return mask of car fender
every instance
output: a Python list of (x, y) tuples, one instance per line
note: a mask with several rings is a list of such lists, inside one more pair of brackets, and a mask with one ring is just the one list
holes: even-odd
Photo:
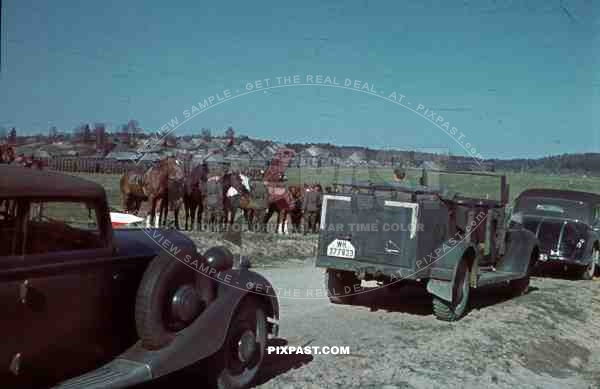
[(540, 245), (538, 239), (533, 232), (523, 228), (514, 228), (508, 230), (506, 236), (506, 251), (497, 270), (518, 273), (523, 277), (528, 276), (530, 269), (530, 265), (534, 265), (530, 259), (534, 250), (539, 250)]
[[(233, 317), (237, 308), (244, 298), (249, 295), (254, 295), (266, 303), (267, 315), (277, 321), (279, 317), (279, 305), (273, 288), (269, 281), (260, 274), (247, 270), (229, 270), (220, 272), (217, 278), (218, 286), (217, 297), (191, 325), (179, 332), (173, 341), (164, 348), (157, 350), (147, 350), (138, 342), (117, 358), (144, 364), (151, 373), (153, 379), (181, 369), (209, 356), (219, 351), (223, 344)], [(277, 334), (277, 323), (271, 331)]]
[(473, 250), (473, 255), (476, 253), (475, 248), (473, 244), (464, 240), (457, 241), (453, 237), (443, 243), (436, 252), (440, 252), (439, 259), (437, 255), (431, 265), (430, 278), (427, 284), (427, 292), (446, 301), (452, 302), (453, 296), (452, 292), (458, 269), (458, 265), (468, 250)]
[(581, 258), (584, 262), (591, 263), (594, 261), (593, 254), (596, 243), (600, 241), (598, 234), (590, 228), (587, 233), (584, 239), (585, 239), (586, 243), (585, 244), (585, 248), (582, 253)]

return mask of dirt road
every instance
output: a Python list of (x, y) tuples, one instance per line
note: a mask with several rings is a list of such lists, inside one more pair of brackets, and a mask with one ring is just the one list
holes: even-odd
[[(421, 289), (409, 286), (397, 289), (383, 288), (360, 296), (355, 306), (332, 305), (327, 299), (305, 298), (292, 298), (296, 289), (322, 288), (323, 273), (308, 260), (285, 263), (284, 267), (257, 269), (271, 280), (281, 295), (281, 330), (279, 339), (271, 341), (271, 345), (316, 346), (349, 346), (350, 355), (268, 355), (258, 388), (443, 388), (452, 387), (475, 388), (600, 388), (600, 281), (577, 281), (553, 278), (533, 278), (529, 294), (508, 301), (499, 290), (478, 291), (472, 297), (472, 309), (464, 319), (453, 324), (436, 320), (432, 315), (429, 297)], [(202, 387), (197, 380), (193, 387), (182, 383), (181, 388)]]

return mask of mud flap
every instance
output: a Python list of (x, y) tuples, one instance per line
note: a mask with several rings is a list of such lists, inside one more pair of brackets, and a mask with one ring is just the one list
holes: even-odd
[(453, 289), (453, 281), (447, 281), (432, 279), (430, 279), (427, 284), (427, 291), (431, 294), (435, 296), (448, 302), (452, 303)]

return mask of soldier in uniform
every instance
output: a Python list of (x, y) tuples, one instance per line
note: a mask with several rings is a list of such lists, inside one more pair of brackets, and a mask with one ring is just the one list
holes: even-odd
[(316, 192), (318, 195), (318, 209), (316, 217), (314, 229), (315, 233), (317, 233), (318, 232), (321, 220), (321, 214), (323, 198), (323, 190), (322, 185), (318, 184), (315, 186)]
[(318, 190), (316, 185), (307, 190), (307, 191), (304, 195), (303, 207), (305, 227), (304, 228), (304, 234), (306, 234), (310, 231), (311, 232), (316, 232), (316, 223), (321, 205), (322, 199), (321, 193)]
[(252, 184), (252, 197), (254, 212), (253, 230), (259, 232), (266, 232), (266, 223), (265, 219), (268, 206), (268, 191), (261, 177), (259, 179), (253, 180)]
[(206, 182), (206, 211), (205, 213), (206, 217), (205, 222), (210, 231), (222, 231), (224, 220), (223, 185), (220, 178), (213, 177)]

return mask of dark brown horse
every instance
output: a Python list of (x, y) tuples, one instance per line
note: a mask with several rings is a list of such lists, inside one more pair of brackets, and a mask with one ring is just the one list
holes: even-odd
[(204, 207), (204, 199), (206, 195), (206, 184), (208, 177), (208, 167), (204, 162), (203, 164), (195, 166), (185, 180), (185, 192), (184, 196), (185, 218), (185, 229), (188, 230), (188, 219), (190, 222), (190, 229), (196, 232), (197, 226), (197, 222), (202, 223), (202, 218)]

